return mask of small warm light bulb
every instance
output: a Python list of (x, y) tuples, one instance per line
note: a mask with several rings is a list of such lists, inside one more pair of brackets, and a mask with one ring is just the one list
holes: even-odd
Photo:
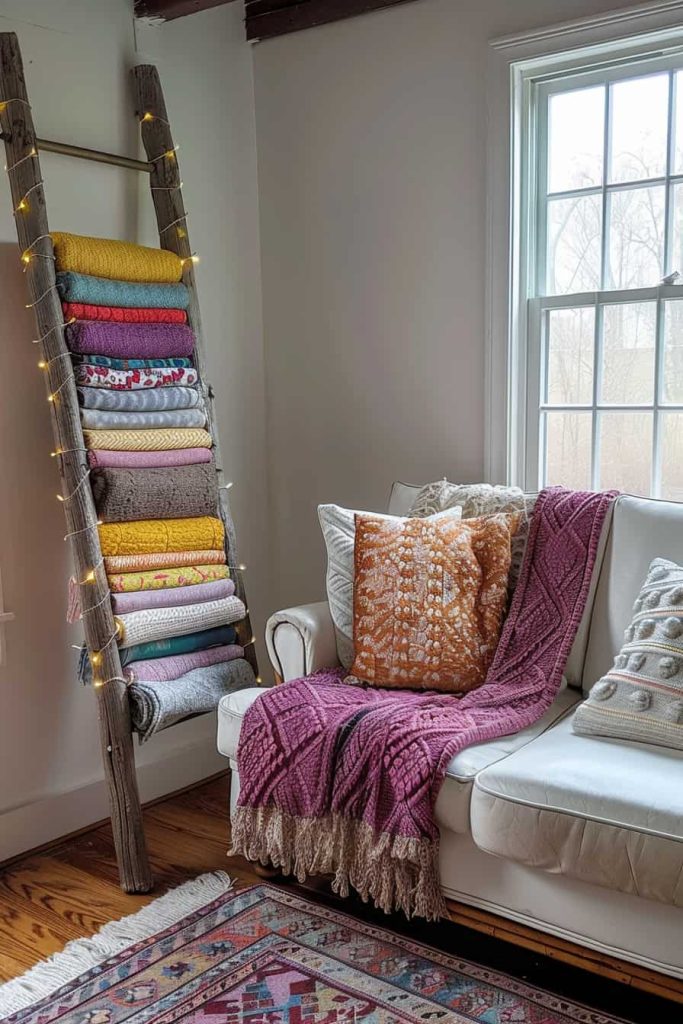
[(254, 637), (253, 634), (249, 642), (250, 644), (254, 644), (256, 641), (255, 635)]
[(164, 155), (167, 159), (175, 159), (175, 152), (178, 147), (173, 148), (175, 149), (171, 149), (165, 152)]
[(0, 113), (4, 112), (9, 104), (6, 102), (1, 102), (0, 105)]
[(39, 369), (43, 370), (47, 369), (48, 365), (48, 363), (44, 360), (42, 360), (37, 363)]
[(31, 258), (31, 254), (27, 252), (24, 252), (21, 257), (21, 261), (26, 265), (30, 262)]
[(91, 656), (91, 662), (93, 666), (97, 666), (101, 663), (102, 659), (101, 653), (95, 651)]
[(54, 403), (55, 399), (55, 394), (50, 394), (47, 399), (48, 402), (53, 403)]
[(23, 197), (16, 208), (17, 211), (27, 211), (29, 207), (28, 201)]
[(142, 122), (148, 122), (153, 120), (154, 119), (154, 115), (150, 112), (149, 111), (144, 113), (143, 117), (141, 119)]
[(85, 577), (84, 582), (87, 583), (93, 583), (96, 579), (96, 575), (94, 570), (90, 570)]
[(64, 502), (65, 500), (63, 496), (59, 494), (56, 495), (58, 501), (60, 502)]
[(189, 262), (193, 264), (199, 263), (199, 257), (196, 253), (182, 259), (182, 265)]
[(95, 689), (99, 689), (103, 687), (104, 685), (104, 681), (102, 680), (93, 680), (93, 686)]
[(78, 319), (74, 316), (72, 316), (67, 323), (69, 325), (75, 323), (77, 320)]
[(56, 449), (56, 450), (50, 453), (53, 458), (58, 456), (62, 454), (62, 450), (60, 449)]
[(187, 233), (185, 229), (181, 227), (177, 227), (177, 236), (180, 240), (187, 237)]
[(241, 563), (238, 567), (239, 571), (245, 571), (246, 569), (246, 565), (242, 564)]

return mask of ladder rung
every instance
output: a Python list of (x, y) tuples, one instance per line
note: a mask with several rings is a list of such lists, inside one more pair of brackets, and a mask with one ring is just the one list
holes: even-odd
[(63, 155), (122, 167), (140, 172), (150, 173), (152, 168), (151, 163), (124, 156), (46, 139), (36, 138), (38, 148), (43, 151), (57, 153)]

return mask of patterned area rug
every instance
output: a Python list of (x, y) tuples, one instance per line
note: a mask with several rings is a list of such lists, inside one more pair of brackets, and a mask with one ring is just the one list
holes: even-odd
[(461, 1024), (474, 1021), (484, 1024), (614, 1024), (617, 1020), (480, 966), (438, 952), (383, 929), (363, 924), (351, 917), (265, 884), (233, 892), (227, 875), (216, 872), (169, 893), (134, 916), (106, 926), (93, 940), (79, 940), (23, 977), (0, 988), (0, 1018), (16, 1024), (148, 1024), (326, 1024)]

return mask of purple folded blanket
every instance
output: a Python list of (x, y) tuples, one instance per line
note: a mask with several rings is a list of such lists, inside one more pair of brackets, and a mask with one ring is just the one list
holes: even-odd
[(143, 359), (191, 356), (194, 346), (194, 334), (187, 325), (161, 323), (139, 324), (127, 324), (91, 321), (79, 321), (68, 326), (65, 333), (67, 345), (72, 352), (80, 354), (93, 354), (125, 359), (137, 358)]
[(235, 592), (235, 585), (232, 579), (226, 579), (185, 586), (164, 589), (112, 594), (112, 605), (114, 613), (118, 615), (150, 608), (175, 607), (206, 602), (233, 596)]
[(131, 662), (126, 668), (126, 673), (133, 681), (146, 682), (175, 680), (196, 669), (225, 662), (243, 657), (243, 648), (236, 644), (222, 645), (179, 655), (173, 655), (154, 659)]
[(211, 462), (213, 458), (211, 449), (205, 448), (190, 448), (184, 449), (157, 451), (117, 451), (102, 449), (88, 451), (88, 462), (91, 467), (104, 468), (122, 468), (137, 469), (169, 467), (207, 463)]

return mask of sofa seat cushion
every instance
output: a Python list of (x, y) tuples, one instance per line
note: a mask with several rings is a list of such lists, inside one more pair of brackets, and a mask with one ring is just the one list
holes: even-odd
[[(515, 734), (469, 747), (452, 758), (447, 769), (446, 777), (437, 799), (435, 807), (435, 818), (439, 827), (462, 833), (469, 833), (470, 801), (473, 783), (478, 772), (524, 746), (568, 713), (582, 697), (577, 691), (564, 688), (558, 695), (553, 705), (537, 723)], [(242, 720), (247, 710), (258, 697), (264, 693), (263, 688), (247, 688), (221, 698), (218, 709), (218, 751), (235, 762)]]
[(509, 756), (487, 768), (476, 776), (471, 804), (471, 825), (474, 842), (484, 851), (540, 869), (573, 877), (601, 886), (683, 907), (683, 752), (652, 745), (575, 735), (568, 715), (550, 730)]

